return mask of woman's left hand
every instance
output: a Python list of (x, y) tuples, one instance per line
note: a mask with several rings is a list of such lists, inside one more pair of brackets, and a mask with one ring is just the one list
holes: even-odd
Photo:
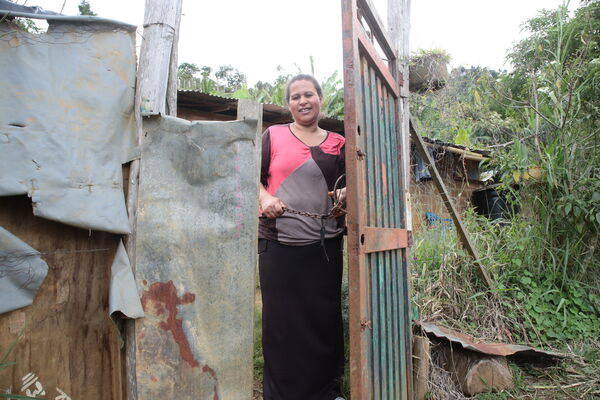
[(336, 190), (335, 197), (333, 191), (328, 192), (328, 196), (333, 198), (335, 203), (334, 202), (334, 207), (332, 210), (332, 216), (337, 217), (346, 214), (346, 209), (345, 211), (346, 203), (346, 187)]

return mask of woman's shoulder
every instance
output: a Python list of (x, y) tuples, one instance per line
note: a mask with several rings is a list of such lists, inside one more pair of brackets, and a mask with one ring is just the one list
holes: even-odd
[(272, 135), (276, 135), (289, 132), (289, 124), (275, 124), (277, 125), (272, 125), (267, 128), (264, 133), (269, 133)]
[(328, 135), (326, 139), (319, 147), (326, 153), (336, 155), (340, 154), (345, 143), (345, 138), (341, 135), (337, 133), (328, 131)]
[(328, 136), (326, 140), (329, 144), (337, 147), (341, 147), (344, 146), (345, 142), (345, 137), (340, 134), (334, 132), (328, 131)]

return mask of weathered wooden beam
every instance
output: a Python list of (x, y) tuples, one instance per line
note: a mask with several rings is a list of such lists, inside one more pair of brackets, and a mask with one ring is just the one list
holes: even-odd
[(514, 385), (514, 381), (512, 372), (509, 368), (507, 358), (500, 356), (492, 356), (471, 351), (455, 346), (447, 346), (444, 350), (444, 361), (442, 366), (446, 371), (450, 372), (453, 379), (460, 388), (462, 392), (470, 396), (486, 392), (496, 392), (511, 389)]
[(410, 190), (410, 136), (409, 123), (410, 117), (409, 102), (408, 79), (409, 38), (410, 16), (410, 0), (388, 0), (388, 29), (393, 45), (398, 51), (398, 55), (397, 59), (394, 63), (393, 73), (400, 88), (400, 98), (398, 99), (399, 115), (402, 117), (399, 123), (401, 131), (399, 155), (403, 161), (403, 168), (401, 172), (402, 184), (402, 191), (406, 208), (406, 217), (404, 225), (408, 231), (412, 231), (412, 216)]
[(433, 181), (445, 205), (453, 220), (462, 245), (467, 251), (473, 259), (476, 266), (477, 266), (479, 275), (489, 289), (493, 288), (491, 279), (488, 274), (486, 268), (482, 265), (477, 251), (471, 242), (470, 238), (454, 205), (446, 187), (435, 165), (434, 161), (426, 148), (426, 144), (416, 129), (416, 126), (411, 118), (410, 125), (411, 137), (421, 157), (425, 162), (433, 179)]
[[(138, 144), (141, 148), (143, 136), (143, 130), (141, 112), (142, 104), (151, 110), (165, 114), (167, 105), (167, 88), (171, 85), (170, 107), (170, 113), (175, 115), (176, 111), (177, 80), (174, 76), (169, 86), (169, 77), (177, 72), (177, 59), (172, 64), (171, 57), (175, 45), (175, 59), (177, 55), (177, 40), (181, 10), (182, 0), (169, 1), (155, 0), (146, 0), (145, 8), (144, 29), (137, 74), (137, 79), (135, 99), (135, 114), (138, 133)], [(137, 210), (139, 186), (140, 159), (131, 161), (127, 194), (127, 208), (131, 230), (131, 234), (126, 237), (124, 241), (132, 269), (135, 275), (136, 267), (136, 260)], [(136, 320), (124, 320), (125, 341), (126, 395), (126, 400), (138, 400), (138, 393), (136, 371)], [(173, 85), (175, 94), (173, 99)]]
[(388, 60), (393, 61), (397, 56), (397, 49), (394, 42), (390, 37), (371, 0), (358, 0), (357, 2), (358, 6), (369, 26), (372, 33), (373, 34)]
[(430, 342), (426, 336), (413, 336), (413, 378), (414, 400), (425, 400), (429, 391), (429, 376), (431, 359)]
[(375, 69), (378, 74), (393, 93), (395, 97), (400, 97), (400, 91), (399, 86), (395, 79), (390, 72), (388, 67), (381, 59), (374, 46), (368, 38), (364, 30), (360, 24), (356, 21), (356, 29), (358, 41), (370, 63), (379, 67)]
[(138, 82), (137, 89), (141, 94), (146, 112), (155, 112), (165, 115), (166, 111), (167, 88), (171, 65), (171, 59), (176, 33), (178, 14), (181, 9), (181, 0), (170, 1), (158, 0), (146, 0), (145, 6), (144, 29), (138, 71)]
[[(408, 285), (410, 285), (410, 247), (412, 243), (412, 218), (410, 188), (410, 142), (409, 121), (410, 115), (409, 106), (407, 74), (403, 75), (401, 68), (406, 61), (409, 48), (409, 32), (408, 28), (410, 21), (409, 11), (410, 7), (410, 0), (388, 0), (387, 5), (388, 22), (387, 26), (392, 48), (396, 49), (397, 53), (396, 59), (392, 60), (389, 65), (392, 73), (399, 87), (400, 92), (395, 105), (398, 109), (396, 122), (398, 139), (397, 153), (400, 158), (401, 167), (399, 173), (400, 186), (404, 208), (402, 215), (402, 227), (408, 231), (408, 248), (402, 251), (406, 262), (403, 273)], [(412, 353), (412, 337), (409, 337), (409, 347), (406, 351), (408, 356), (406, 373), (408, 386), (407, 391), (410, 398), (414, 398), (414, 391)], [(405, 323), (412, 323), (411, 318), (407, 314)], [(411, 290), (407, 287), (407, 291)]]
[(408, 65), (410, 54), (409, 40), (410, 32), (410, 10), (411, 0), (388, 0), (388, 29), (393, 45), (398, 51), (398, 59), (399, 79), (402, 78), (404, 82), (400, 85), (402, 97), (409, 98), (409, 72)]
[(177, 116), (177, 102), (178, 80), (178, 49), (179, 31), (181, 16), (182, 1), (177, 1), (176, 4), (177, 5), (173, 41), (171, 49), (171, 55), (169, 67), (169, 73), (166, 98), (166, 115)]

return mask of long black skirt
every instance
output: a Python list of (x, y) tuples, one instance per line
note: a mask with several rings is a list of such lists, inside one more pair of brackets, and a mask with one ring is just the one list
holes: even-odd
[(341, 310), (341, 285), (343, 266), (342, 237), (325, 240), (325, 250), (319, 243), (305, 246), (287, 246), (274, 241), (261, 240), (259, 244), (259, 259), (260, 279), (263, 305), (262, 340), (265, 365), (263, 391), (265, 400), (333, 400), (340, 395), (340, 386), (344, 365), (343, 332)]

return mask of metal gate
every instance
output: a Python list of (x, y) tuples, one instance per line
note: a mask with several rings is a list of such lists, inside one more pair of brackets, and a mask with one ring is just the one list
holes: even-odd
[(390, 400), (411, 398), (411, 359), (408, 281), (408, 260), (407, 201), (404, 197), (405, 180), (403, 150), (401, 104), (396, 52), (385, 29), (369, 0), (342, 0), (344, 64), (346, 154), (348, 195), (348, 242), (350, 321), (350, 362), (352, 398), (358, 400)]

